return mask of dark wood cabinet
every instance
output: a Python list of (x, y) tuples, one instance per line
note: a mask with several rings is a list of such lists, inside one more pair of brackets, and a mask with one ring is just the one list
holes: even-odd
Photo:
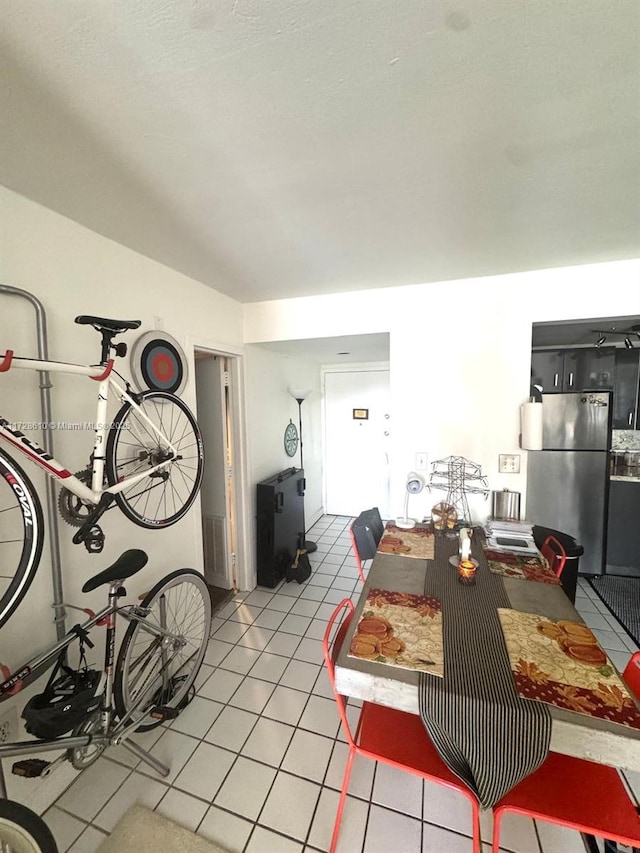
[(640, 576), (640, 526), (637, 521), (640, 517), (640, 481), (618, 481), (612, 480), (610, 484), (607, 543), (606, 570), (607, 574)]
[(546, 350), (542, 351), (534, 351), (532, 355), (531, 378), (531, 385), (540, 386), (545, 393), (563, 390), (563, 371), (564, 355), (562, 351), (555, 351)]
[(595, 348), (591, 347), (578, 349), (572, 351), (575, 355), (575, 359), (570, 359), (570, 374), (573, 373), (573, 390), (585, 390), (589, 389), (606, 390), (611, 390), (614, 386), (615, 360), (615, 348)]
[(532, 352), (531, 384), (542, 387), (543, 393), (592, 389), (609, 390), (613, 388), (615, 363), (615, 348), (596, 348), (591, 347), (559, 350), (538, 350)]
[(290, 468), (280, 472), (274, 476), (257, 484), (257, 511), (256, 518), (257, 530), (257, 579), (258, 585), (270, 588), (275, 587), (285, 575), (286, 570), (293, 560), (301, 538), (304, 534), (304, 473), (302, 469)]
[(613, 429), (636, 429), (640, 427), (640, 419), (638, 415), (638, 410), (640, 375), (640, 352), (636, 349), (617, 349), (615, 355), (615, 378), (613, 400), (613, 419), (612, 423)]

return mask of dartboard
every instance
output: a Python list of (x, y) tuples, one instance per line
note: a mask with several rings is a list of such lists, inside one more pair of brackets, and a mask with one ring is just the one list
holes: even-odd
[(134, 344), (131, 353), (131, 366), (134, 377), (139, 387), (180, 394), (186, 384), (187, 376), (187, 366), (185, 354), (176, 340), (169, 335), (161, 331), (151, 331), (140, 336)]
[(297, 429), (294, 423), (290, 420), (289, 424), (286, 426), (284, 434), (284, 445), (287, 455), (291, 457), (294, 456), (297, 450), (299, 438)]

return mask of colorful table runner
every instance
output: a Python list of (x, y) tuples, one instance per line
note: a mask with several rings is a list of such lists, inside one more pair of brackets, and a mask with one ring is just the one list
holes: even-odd
[(498, 612), (509, 656), (510, 664), (518, 693), (523, 698), (536, 700), (572, 711), (622, 724), (634, 728), (640, 728), (640, 712), (626, 687), (592, 632), (584, 623), (565, 620), (553, 621), (538, 615), (500, 608)]
[(443, 614), (444, 678), (438, 679), (425, 672), (419, 674), (419, 694), (420, 714), (426, 729), (444, 761), (476, 794), (483, 808), (489, 808), (522, 779), (537, 769), (547, 756), (551, 733), (551, 715), (547, 706), (538, 702), (525, 702), (517, 693), (497, 611), (499, 607), (510, 607), (502, 577), (489, 571), (480, 544), (473, 539), (472, 554), (479, 562), (476, 585), (467, 587), (458, 582), (456, 569), (449, 562), (449, 557), (457, 552), (457, 541), (438, 536), (434, 566), (427, 568), (424, 593), (441, 601)]
[(497, 551), (485, 548), (484, 552), (491, 572), (509, 577), (544, 583), (559, 585), (560, 581), (550, 568), (545, 558), (541, 555), (535, 556)]
[(410, 529), (400, 528), (389, 522), (385, 528), (383, 535), (378, 545), (378, 552), (394, 554), (421, 559), (434, 559), (434, 537), (432, 529), (428, 526), (418, 525)]
[(380, 589), (370, 589), (366, 602), (351, 643), (348, 655), (401, 668), (423, 671), (442, 677), (444, 672), (444, 664), (441, 602), (435, 598)]

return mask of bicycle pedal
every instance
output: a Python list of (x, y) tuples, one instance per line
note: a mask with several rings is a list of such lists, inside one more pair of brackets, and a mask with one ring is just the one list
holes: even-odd
[(12, 774), (26, 778), (35, 778), (41, 776), (46, 768), (50, 767), (50, 762), (40, 759), (25, 759), (25, 760), (14, 763), (12, 767)]
[(100, 553), (103, 549), (105, 540), (105, 536), (101, 528), (97, 525), (92, 527), (84, 541), (85, 547), (89, 553)]
[(150, 715), (155, 719), (159, 719), (164, 721), (170, 719), (176, 719), (179, 715), (180, 709), (164, 706), (157, 706), (151, 710)]

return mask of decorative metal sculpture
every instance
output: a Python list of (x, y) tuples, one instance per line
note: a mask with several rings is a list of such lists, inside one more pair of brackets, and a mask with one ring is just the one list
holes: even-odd
[(472, 524), (466, 494), (482, 494), (486, 499), (489, 492), (486, 477), (482, 474), (481, 466), (463, 457), (457, 456), (450, 456), (433, 462), (428, 488), (447, 490), (446, 503), (456, 508), (458, 519), (458, 524), (465, 526)]

